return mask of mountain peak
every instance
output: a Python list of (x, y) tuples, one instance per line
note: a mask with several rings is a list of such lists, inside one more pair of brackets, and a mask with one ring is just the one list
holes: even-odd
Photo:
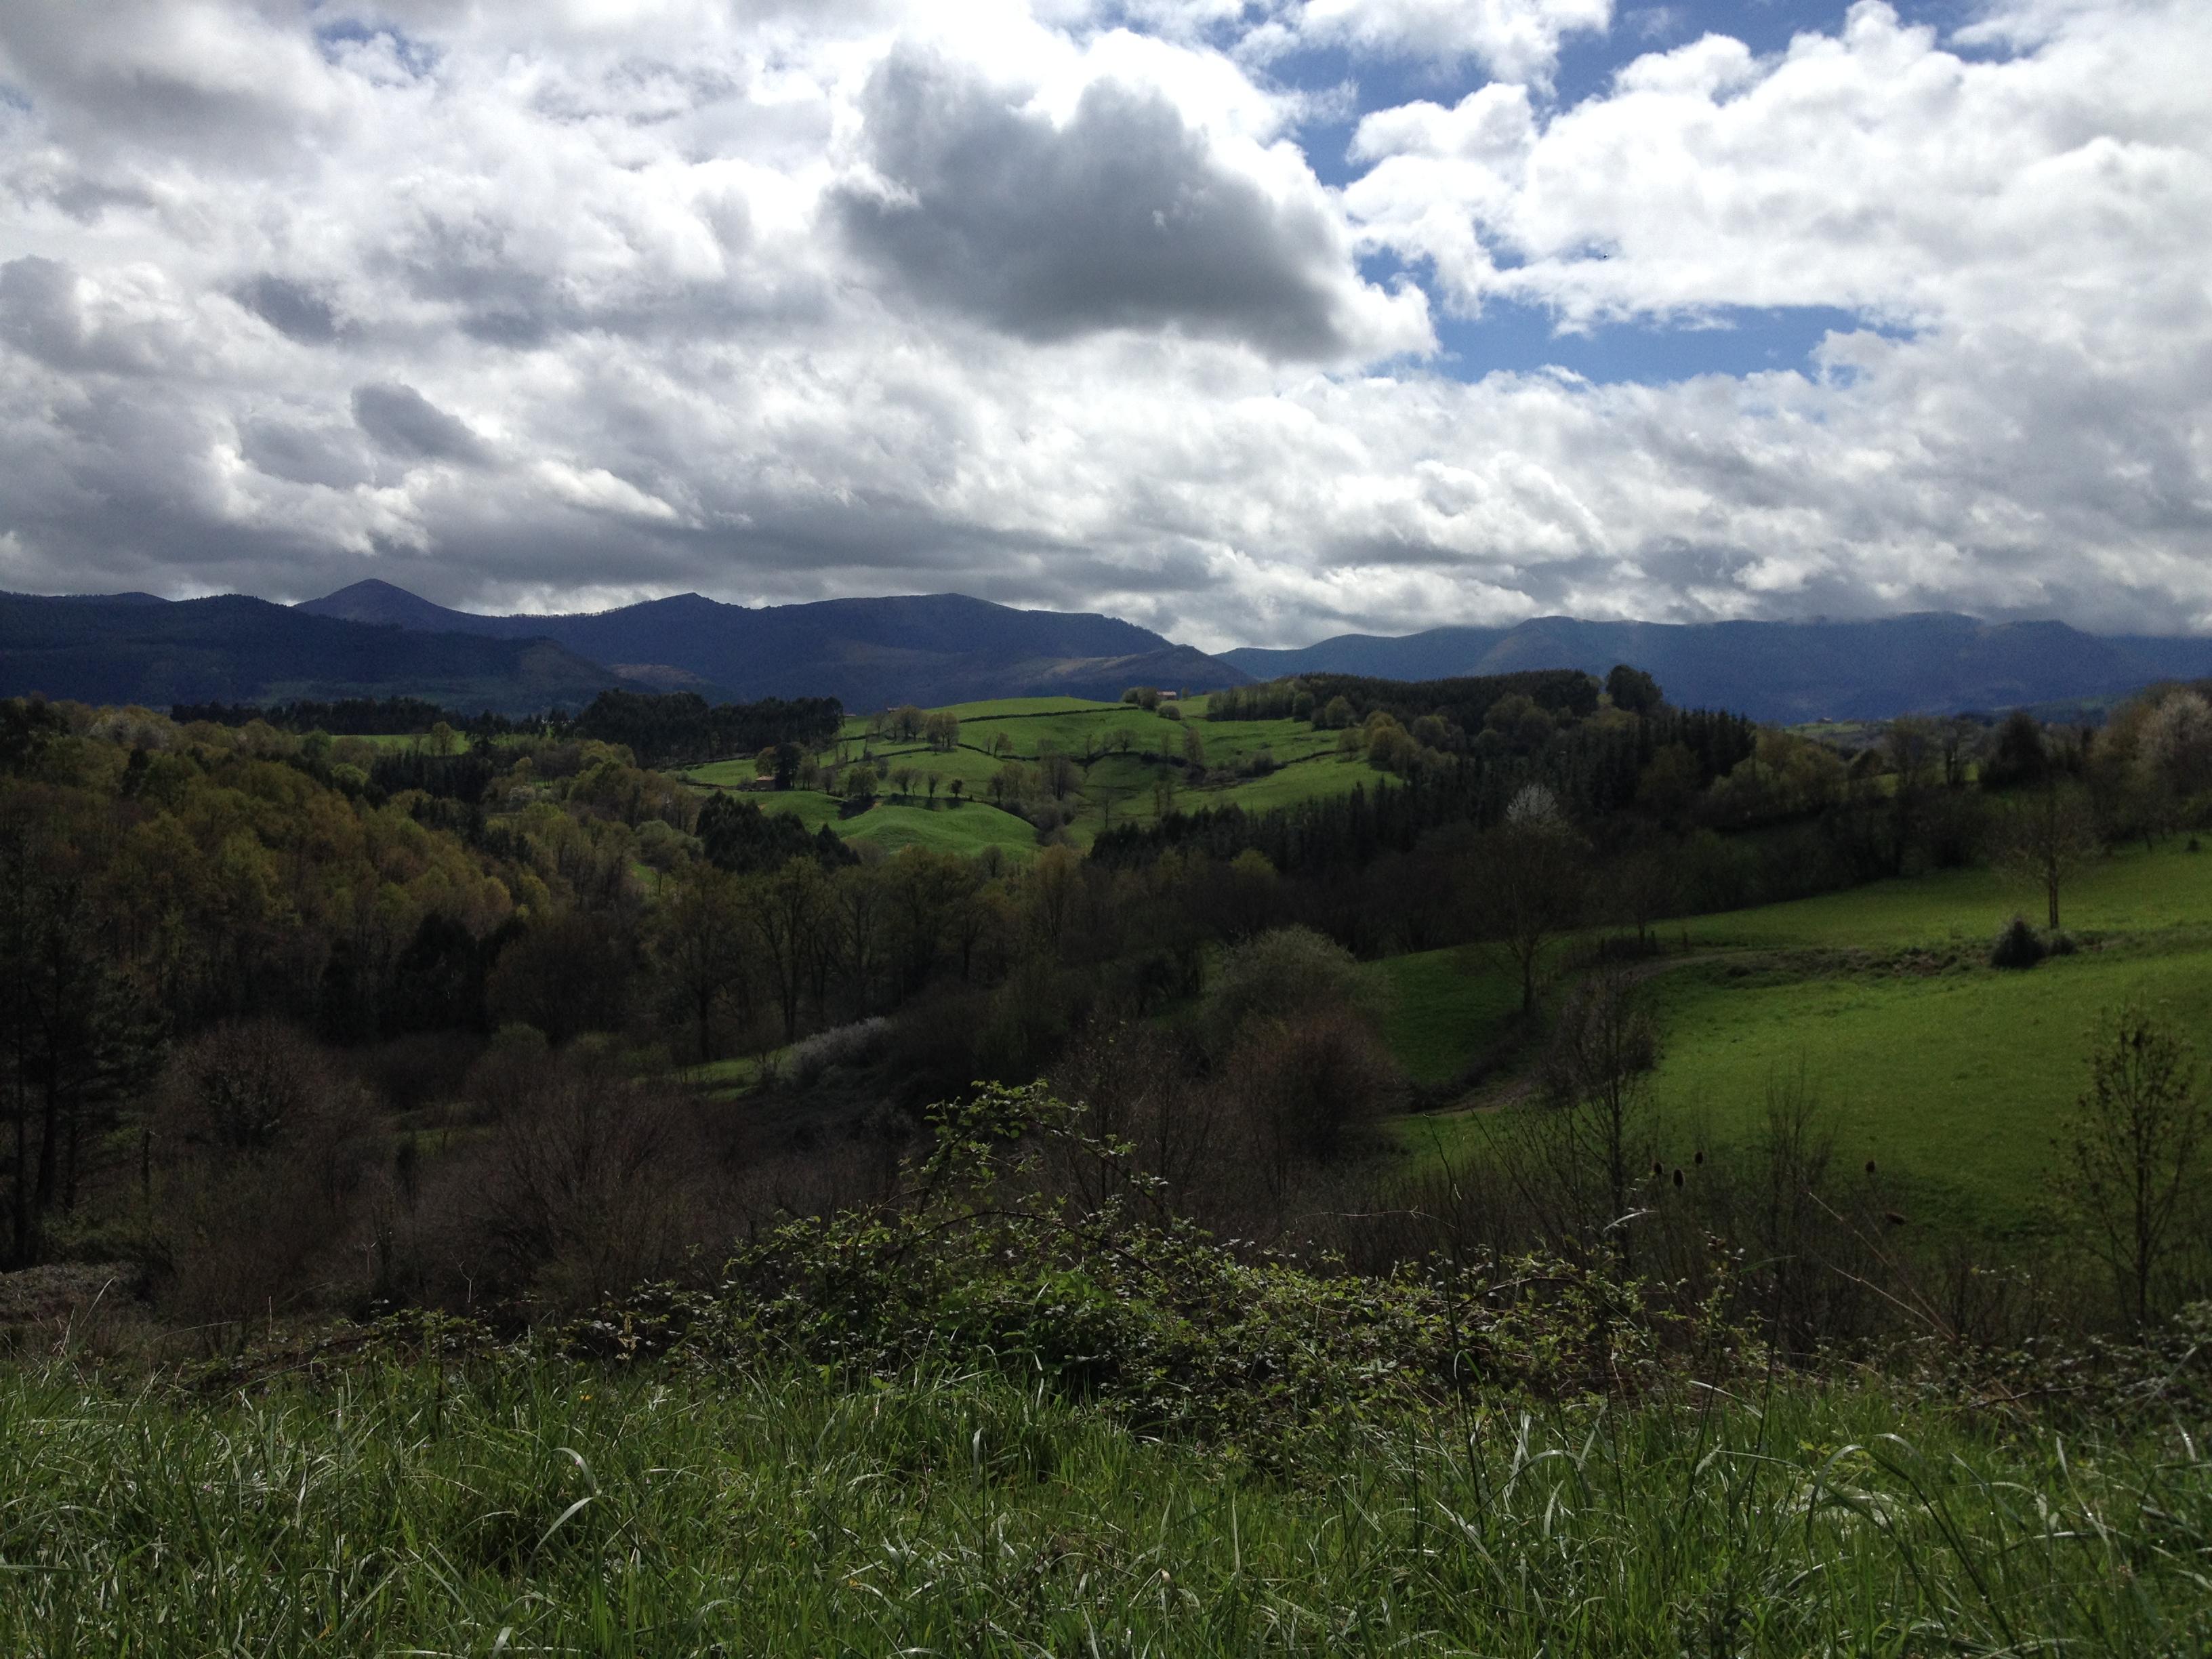
[(416, 631), (452, 632), (487, 632), (483, 617), (441, 606), (392, 583), (376, 578), (367, 578), (319, 599), (302, 602), (293, 608), (302, 613), (376, 625), (396, 626)]

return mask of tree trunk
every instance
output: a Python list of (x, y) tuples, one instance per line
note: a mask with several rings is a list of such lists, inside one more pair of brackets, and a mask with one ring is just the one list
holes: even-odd
[(33, 1204), (38, 1213), (42, 1216), (52, 1207), (55, 1197), (58, 1170), (60, 1091), (58, 1080), (50, 1077), (45, 1087), (41, 1120), (41, 1133)]
[(20, 1074), (21, 1055), (17, 1056), (18, 1074), (12, 1083), (15, 1123), (15, 1153), (12, 1265), (19, 1268), (31, 1265), (32, 1244), (29, 1147), (28, 1143), (28, 1104), (24, 1094)]

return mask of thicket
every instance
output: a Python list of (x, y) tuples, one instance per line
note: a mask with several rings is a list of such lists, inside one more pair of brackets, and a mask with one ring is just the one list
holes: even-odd
[[(1192, 1651), (1780, 1652), (2046, 1646), (2191, 1652), (2208, 1638), (2199, 1559), (2212, 1528), (2212, 1469), (2187, 1428), (2212, 1401), (2202, 1317), (2138, 1343), (1992, 1356), (1948, 1341), (1820, 1382), (1779, 1368), (1766, 1330), (1607, 1255), (1433, 1261), (1377, 1274), (1215, 1239), (1180, 1218), (1129, 1142), (1097, 1134), (1082, 1110), (1031, 1091), (988, 1092), (936, 1118), (931, 1144), (890, 1173), (877, 1196), (762, 1229), (706, 1284), (638, 1289), (532, 1333), (414, 1314), (312, 1334), (278, 1330), (238, 1354), (182, 1371), (87, 1370), (122, 1334), (81, 1316), (56, 1361), (0, 1372), (0, 1551), (21, 1576), (0, 1606), (0, 1638), (29, 1652), (102, 1644), (386, 1651), (390, 1643), (578, 1646), (601, 1652), (911, 1648), (1019, 1652), (1098, 1637)], [(641, 1214), (608, 1189), (575, 1194), (578, 1212), (608, 1203), (617, 1239), (637, 1236)], [(532, 1168), (592, 1167), (561, 1146)]]
[(646, 694), (611, 690), (601, 693), (564, 728), (566, 736), (623, 746), (641, 767), (653, 768), (691, 765), (787, 747), (792, 751), (788, 766), (780, 766), (782, 784), (787, 787), (799, 756), (834, 742), (845, 722), (843, 707), (836, 697), (769, 698), (750, 702), (710, 705), (696, 693)]
[(465, 714), (418, 698), (396, 696), (379, 699), (293, 700), (268, 704), (180, 703), (169, 708), (169, 715), (179, 726), (199, 723), (236, 727), (259, 720), (276, 729), (302, 735), (319, 731), (335, 737), (428, 733), (439, 725), (473, 736), (502, 736), (535, 725), (489, 711)]

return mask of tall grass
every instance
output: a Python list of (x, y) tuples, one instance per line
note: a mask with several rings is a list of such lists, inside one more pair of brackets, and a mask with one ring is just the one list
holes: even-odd
[(31, 1654), (1589, 1654), (2200, 1653), (2212, 1638), (2212, 1461), (2179, 1431), (2097, 1440), (1978, 1431), (1874, 1385), (1784, 1386), (1764, 1399), (1698, 1392), (1666, 1404), (1513, 1407), (1348, 1426), (1286, 1474), (1253, 1475), (1232, 1454), (1141, 1440), (1105, 1414), (988, 1377), (920, 1378), (854, 1392), (808, 1372), (750, 1378), (513, 1362), (458, 1370), (389, 1365), (207, 1401), (157, 1390), (118, 1394), (58, 1368), (0, 1374), (0, 1652)]

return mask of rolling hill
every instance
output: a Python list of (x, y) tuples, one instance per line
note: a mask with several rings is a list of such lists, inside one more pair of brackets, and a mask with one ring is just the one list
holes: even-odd
[(1943, 612), (1862, 622), (1729, 622), (1703, 624), (1586, 622), (1567, 617), (1539, 617), (1509, 629), (1447, 627), (1397, 638), (1346, 634), (1299, 649), (1237, 648), (1222, 658), (1260, 679), (1306, 672), (1340, 672), (1407, 680), (1571, 666), (1597, 673), (1624, 661), (1650, 672), (1678, 705), (1728, 708), (1767, 721), (1880, 719), (1902, 713), (1994, 709), (2121, 695), (2161, 678), (2212, 676), (2212, 638), (2097, 635), (2053, 622), (1996, 623)]

